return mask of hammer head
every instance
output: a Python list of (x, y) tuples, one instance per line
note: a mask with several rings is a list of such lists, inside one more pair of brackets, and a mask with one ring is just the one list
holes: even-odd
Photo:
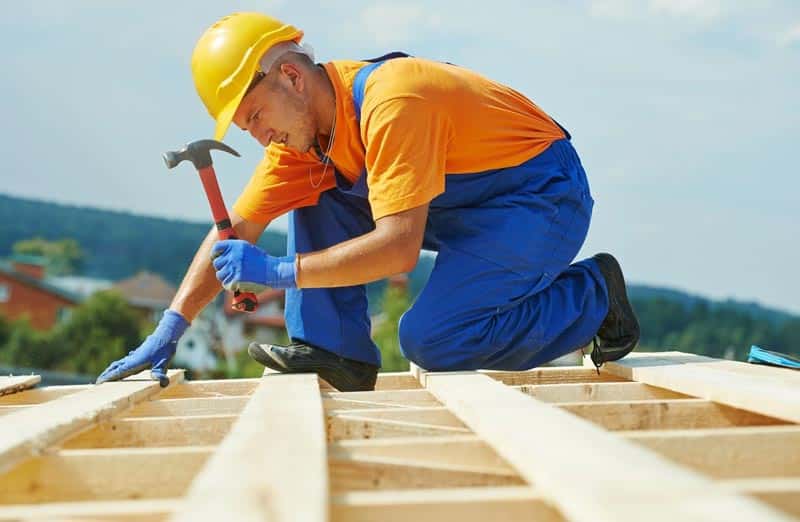
[(235, 156), (240, 156), (238, 152), (225, 144), (219, 141), (207, 139), (191, 142), (182, 149), (178, 151), (168, 151), (163, 154), (163, 158), (168, 168), (171, 169), (183, 161), (188, 160), (192, 162), (196, 169), (201, 169), (212, 165), (210, 150), (219, 150), (227, 152)]

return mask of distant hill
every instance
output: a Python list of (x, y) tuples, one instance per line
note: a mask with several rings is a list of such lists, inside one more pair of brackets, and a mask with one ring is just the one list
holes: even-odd
[[(12, 245), (20, 240), (36, 237), (52, 240), (74, 238), (86, 253), (83, 274), (90, 277), (115, 280), (130, 276), (143, 269), (157, 273), (176, 284), (180, 282), (196, 249), (210, 228), (210, 221), (202, 223), (141, 216), (129, 213), (66, 205), (19, 198), (0, 194), (0, 258), (11, 254)], [(285, 235), (269, 231), (263, 235), (259, 244), (269, 252), (275, 254), (285, 254), (286, 242)]]

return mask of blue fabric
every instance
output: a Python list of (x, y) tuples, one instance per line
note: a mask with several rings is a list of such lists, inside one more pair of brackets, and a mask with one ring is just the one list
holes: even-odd
[[(341, 356), (380, 366), (380, 354), (370, 336), (371, 326), (367, 308), (366, 288), (362, 285), (347, 287), (311, 289), (287, 289), (286, 294), (286, 305), (285, 314), (287, 330), (291, 339), (312, 344)], [(320, 250), (364, 234), (375, 228), (368, 202), (362, 198), (333, 189), (321, 194), (317, 205), (290, 211), (287, 248), (289, 255)]]
[(259, 293), (268, 288), (278, 288), (282, 289), (296, 287), (295, 256), (275, 257), (271, 256), (256, 246), (246, 241), (236, 239), (219, 241), (213, 246), (211, 254), (212, 261), (217, 277), (226, 290)]
[(800, 369), (800, 359), (797, 359), (789, 355), (764, 349), (752, 344), (747, 361), (751, 363), (764, 364), (795, 369)]
[(166, 310), (154, 332), (138, 347), (126, 356), (110, 364), (96, 380), (96, 384), (118, 380), (137, 373), (147, 368), (151, 368), (151, 377), (155, 380), (159, 380), (162, 387), (168, 386), (169, 382), (166, 372), (169, 364), (175, 354), (178, 341), (190, 324), (178, 313), (172, 310)]
[[(431, 202), (424, 246), (439, 253), (427, 286), (401, 320), (399, 336), (404, 356), (429, 370), (469, 370), (477, 368), (523, 370), (543, 364), (587, 344), (596, 333), (609, 308), (605, 280), (592, 259), (570, 264), (581, 248), (589, 227), (593, 202), (579, 157), (568, 140), (554, 142), (546, 151), (515, 167), (470, 174), (446, 175), (446, 191)], [(287, 290), (287, 325), (291, 338), (306, 341), (345, 357), (377, 364), (380, 355), (369, 336), (366, 295), (363, 285), (346, 288)], [(293, 211), (290, 216), (289, 254), (317, 250), (369, 232), (374, 227), (367, 199), (366, 172), (353, 184), (337, 173), (337, 187), (322, 194), (318, 205)], [(364, 72), (359, 91), (353, 93), (355, 100), (363, 101)]]

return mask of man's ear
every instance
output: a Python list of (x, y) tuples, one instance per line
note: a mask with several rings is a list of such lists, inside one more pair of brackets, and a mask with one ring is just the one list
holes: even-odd
[(285, 75), (289, 80), (296, 91), (301, 93), (304, 88), (304, 80), (303, 71), (295, 64), (289, 62), (281, 64), (281, 73)]

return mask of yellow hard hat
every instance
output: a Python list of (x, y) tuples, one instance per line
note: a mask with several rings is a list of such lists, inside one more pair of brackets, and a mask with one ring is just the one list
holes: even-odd
[(229, 126), (236, 110), (259, 67), (259, 61), (264, 53), (274, 45), (281, 42), (292, 41), (299, 42), (303, 35), (302, 31), (269, 16), (259, 13), (246, 12), (233, 14), (223, 18), (210, 27), (199, 39), (194, 49), (191, 62), (192, 74), (197, 92), (210, 114), (216, 121), (215, 139), (222, 140)]

